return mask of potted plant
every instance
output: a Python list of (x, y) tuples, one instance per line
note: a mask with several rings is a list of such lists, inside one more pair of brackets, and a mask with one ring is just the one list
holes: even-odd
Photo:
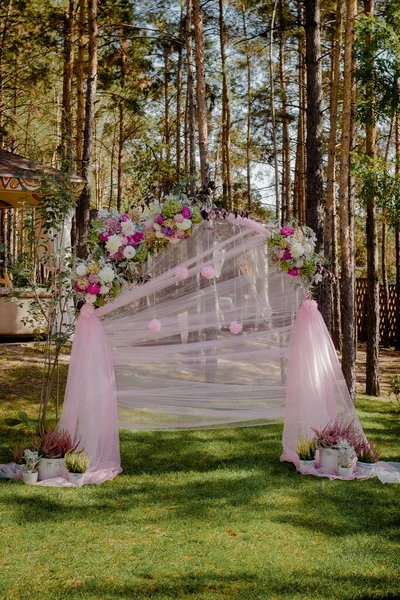
[(13, 450), (14, 461), (16, 466), (16, 471), (18, 475), (18, 476), (22, 476), (22, 472), (24, 464), (25, 464), (24, 453), (26, 449), (26, 445), (20, 444), (16, 446), (15, 446)]
[(308, 473), (314, 469), (315, 465), (315, 457), (316, 447), (314, 439), (302, 438), (298, 440), (296, 448), (296, 452), (299, 458), (300, 470), (303, 473)]
[(37, 468), (41, 457), (37, 451), (32, 451), (28, 449), (24, 449), (24, 464), (22, 468), (22, 477), (25, 483), (33, 484), (37, 483), (38, 477), (38, 472)]
[(39, 479), (42, 480), (63, 476), (64, 472), (64, 458), (67, 453), (75, 451), (80, 442), (74, 444), (70, 435), (66, 430), (48, 429), (45, 433), (35, 440), (34, 447), (42, 456), (39, 465)]
[(90, 463), (90, 459), (88, 455), (84, 452), (76, 452), (72, 451), (67, 453), (64, 458), (64, 465), (68, 472), (67, 477), (69, 482), (78, 487), (81, 487), (84, 483), (84, 477)]
[(331, 421), (321, 429), (310, 427), (315, 434), (314, 438), (319, 454), (319, 467), (326, 468), (331, 472), (336, 473), (338, 468), (338, 460), (339, 452), (338, 445), (340, 440), (345, 439), (354, 448), (363, 433), (354, 425), (354, 420), (342, 417), (338, 417)]
[(337, 445), (338, 453), (338, 475), (345, 478), (351, 477), (353, 473), (353, 464), (356, 457), (356, 453), (354, 448), (348, 441), (344, 439), (340, 439)]
[(368, 441), (365, 437), (361, 439), (355, 449), (357, 457), (357, 471), (358, 475), (363, 476), (370, 477), (374, 475), (376, 464), (379, 460), (381, 456), (381, 451), (372, 441)]

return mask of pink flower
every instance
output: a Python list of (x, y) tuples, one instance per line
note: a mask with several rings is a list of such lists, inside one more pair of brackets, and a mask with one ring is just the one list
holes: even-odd
[(178, 215), (175, 215), (174, 219), (176, 223), (181, 223), (183, 222), (185, 217), (181, 214), (176, 214)]
[(185, 239), (187, 237), (184, 231), (177, 231), (176, 236), (179, 239)]
[(186, 219), (190, 219), (191, 213), (191, 211), (189, 207), (185, 206), (183, 206), (181, 212), (181, 213), (185, 220)]
[(129, 220), (129, 216), (126, 214), (122, 214), (121, 217), (121, 221), (124, 222), (125, 222)]
[(234, 321), (230, 323), (229, 327), (229, 331), (234, 334), (236, 335), (242, 332), (243, 327), (242, 324), (241, 324), (236, 321)]
[(296, 275), (297, 277), (299, 273), (297, 268), (295, 267), (292, 268), (288, 270), (288, 274), (295, 277)]
[(83, 290), (81, 289), (78, 284), (76, 280), (74, 283), (74, 288), (76, 292), (81, 293), (85, 290)]
[(179, 279), (183, 280), (188, 278), (189, 273), (187, 268), (183, 267), (177, 267), (175, 271), (175, 276)]
[(214, 278), (215, 277), (215, 273), (214, 268), (210, 265), (208, 266), (204, 266), (201, 270), (201, 275), (207, 279), (210, 280)]
[(156, 220), (159, 225), (162, 225), (164, 221), (163, 217), (160, 213), (160, 216), (159, 214)]
[(96, 283), (90, 283), (86, 291), (87, 291), (87, 293), (91, 295), (95, 295), (95, 296), (100, 292), (101, 286)]
[(282, 235), (285, 237), (287, 237), (291, 235), (294, 231), (295, 230), (291, 227), (287, 225), (283, 227), (282, 227), (280, 231), (281, 235)]
[(103, 242), (107, 242), (110, 236), (108, 233), (102, 232), (100, 235), (100, 237)]
[(149, 320), (148, 327), (151, 331), (156, 332), (160, 331), (161, 327), (161, 324), (159, 320), (155, 319), (154, 319), (150, 321)]
[(118, 234), (121, 230), (121, 226), (119, 222), (115, 219), (111, 217), (108, 217), (104, 222), (104, 224), (108, 232), (112, 234)]
[(284, 251), (285, 250), (282, 249), (278, 250), (276, 254), (276, 258), (280, 260), (281, 259), (282, 259), (284, 255)]
[(283, 256), (284, 260), (288, 260), (292, 259), (292, 254), (287, 250), (285, 251)]
[(99, 276), (97, 274), (93, 273), (91, 273), (88, 278), (89, 282), (95, 284), (99, 282)]
[(295, 263), (295, 267), (297, 268), (301, 268), (302, 267), (304, 263), (303, 259), (298, 259)]
[(133, 235), (133, 239), (135, 243), (140, 243), (144, 238), (144, 233), (142, 232), (137, 232)]
[(148, 219), (144, 222), (143, 226), (145, 230), (147, 230), (152, 229), (152, 228), (154, 224), (154, 219)]
[(129, 243), (128, 238), (127, 236), (122, 236), (121, 245), (121, 247), (125, 247)]

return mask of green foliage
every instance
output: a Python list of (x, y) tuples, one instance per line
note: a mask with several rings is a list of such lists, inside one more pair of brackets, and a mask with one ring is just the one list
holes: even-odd
[(70, 452), (65, 455), (64, 460), (64, 464), (67, 470), (72, 473), (85, 473), (88, 468), (90, 463), (90, 459), (88, 455), (84, 452)]
[(316, 447), (314, 439), (305, 438), (301, 438), (298, 442), (296, 448), (296, 452), (300, 460), (314, 460), (315, 456)]
[(395, 410), (396, 412), (400, 412), (400, 374), (396, 374), (391, 380), (390, 383), (390, 387), (391, 393), (394, 397), (393, 403), (394, 403)]

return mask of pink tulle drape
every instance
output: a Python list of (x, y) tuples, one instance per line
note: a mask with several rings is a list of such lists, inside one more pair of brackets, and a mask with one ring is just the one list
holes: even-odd
[(108, 341), (102, 325), (90, 304), (85, 304), (77, 321), (72, 350), (63, 412), (58, 427), (69, 431), (74, 440), (79, 441), (80, 447), (91, 457), (91, 463), (85, 478), (86, 483), (99, 483), (112, 478), (121, 472), (119, 446), (115, 381)]

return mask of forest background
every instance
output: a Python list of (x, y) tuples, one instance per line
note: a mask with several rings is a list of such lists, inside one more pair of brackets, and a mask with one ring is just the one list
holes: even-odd
[[(387, 310), (389, 283), (396, 283), (398, 313), (400, 297), (400, 111), (399, 96), (400, 56), (400, 1), (370, 0), (264, 0), (117, 0), (0, 0), (0, 147), (68, 172), (78, 172), (88, 181), (77, 203), (73, 245), (78, 256), (84, 256), (91, 208), (133, 209), (150, 197), (161, 198), (175, 188), (198, 195), (223, 208), (248, 210), (256, 218), (310, 225), (317, 234), (319, 251), (323, 253), (340, 285), (326, 279), (318, 293), (320, 308), (337, 347), (342, 353), (342, 367), (350, 392), (355, 396), (356, 329), (355, 322), (355, 278), (368, 278), (366, 394), (379, 395), (379, 312)], [(0, 211), (0, 258), (9, 261), (10, 274), (17, 274), (30, 260), (24, 237), (24, 211)], [(400, 350), (400, 319), (397, 319), (397, 343)]]

